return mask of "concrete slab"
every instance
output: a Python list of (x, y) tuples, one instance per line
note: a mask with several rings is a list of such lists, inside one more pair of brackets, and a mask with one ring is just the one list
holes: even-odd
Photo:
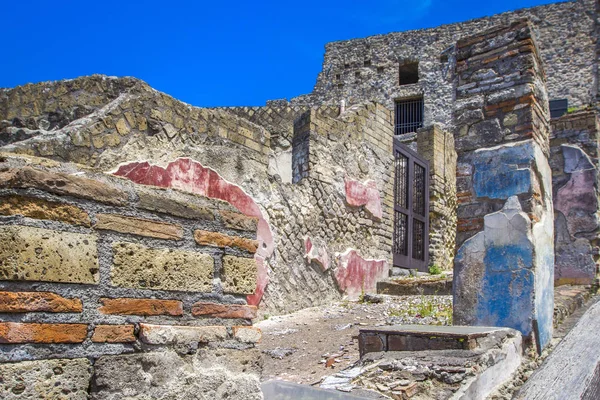
[(371, 396), (365, 397), (333, 390), (329, 390), (321, 389), (306, 385), (302, 385), (283, 381), (266, 381), (261, 386), (265, 400), (356, 400), (377, 399), (384, 398), (375, 393)]

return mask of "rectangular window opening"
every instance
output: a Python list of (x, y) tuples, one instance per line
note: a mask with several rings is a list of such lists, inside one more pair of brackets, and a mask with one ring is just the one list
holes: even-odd
[(419, 79), (418, 68), (418, 62), (411, 62), (400, 65), (399, 70), (399, 85), (405, 85), (418, 83)]
[(422, 97), (420, 98), (416, 98), (396, 101), (395, 106), (395, 135), (399, 135), (414, 132), (423, 126), (424, 102)]

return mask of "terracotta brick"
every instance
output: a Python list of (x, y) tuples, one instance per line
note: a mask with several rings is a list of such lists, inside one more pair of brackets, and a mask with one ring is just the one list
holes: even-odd
[(87, 324), (51, 324), (29, 323), (0, 322), (0, 343), (9, 344), (34, 343), (81, 343), (87, 338)]
[(11, 196), (4, 196), (0, 198), (0, 215), (22, 215), (26, 217), (45, 220), (53, 220), (67, 223), (75, 225), (80, 225), (88, 227), (91, 225), (89, 216), (85, 211), (78, 207), (72, 205), (49, 201), (42, 199), (13, 195)]
[(244, 215), (244, 214), (228, 211), (219, 211), (225, 225), (229, 228), (240, 230), (250, 231), (255, 232), (257, 228), (258, 218)]
[(175, 300), (142, 299), (130, 298), (101, 298), (100, 300), (103, 305), (98, 310), (103, 314), (139, 315), (147, 316), (158, 315), (164, 315), (179, 316), (183, 315), (183, 305), (181, 301)]
[(192, 307), (192, 316), (206, 316), (218, 318), (231, 318), (252, 319), (256, 318), (257, 310), (257, 306), (228, 304), (221, 304), (206, 302), (197, 302)]
[(99, 202), (116, 205), (125, 205), (128, 201), (128, 194), (109, 184), (79, 176), (40, 170), (29, 167), (23, 167), (8, 170), (0, 173), (0, 187), (5, 188), (33, 188), (42, 190), (61, 195), (68, 195), (80, 198), (90, 199)]
[(103, 343), (128, 343), (135, 342), (136, 338), (134, 334), (134, 325), (97, 325), (94, 330), (92, 337), (92, 342)]
[(79, 313), (82, 312), (82, 303), (80, 299), (68, 299), (53, 293), (47, 292), (8, 292), (2, 291), (0, 294), (0, 312), (12, 313), (33, 312), (50, 312), (54, 313), (69, 312)]
[(259, 343), (262, 337), (262, 331), (258, 328), (250, 326), (232, 326), (233, 334), (234, 338), (241, 342), (248, 343)]
[(225, 247), (239, 248), (240, 249), (245, 250), (251, 253), (256, 253), (258, 246), (258, 241), (240, 237), (231, 236), (220, 233), (201, 230), (196, 230), (194, 233), (194, 238), (197, 243), (201, 245), (215, 246), (224, 248)]
[(162, 239), (178, 240), (183, 238), (183, 230), (182, 226), (174, 224), (157, 221), (124, 216), (111, 214), (96, 214), (97, 221), (93, 228), (104, 230), (110, 230), (118, 232)]

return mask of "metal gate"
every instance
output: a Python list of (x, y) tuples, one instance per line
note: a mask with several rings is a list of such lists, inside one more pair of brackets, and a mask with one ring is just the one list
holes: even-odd
[(429, 163), (408, 147), (394, 140), (394, 164), (395, 170), (394, 199), (394, 226), (393, 249), (393, 261), (395, 266), (428, 272), (429, 252)]

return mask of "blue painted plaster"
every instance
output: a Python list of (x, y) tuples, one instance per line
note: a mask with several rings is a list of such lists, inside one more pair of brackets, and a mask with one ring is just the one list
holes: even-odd
[(531, 143), (524, 143), (516, 145), (503, 147), (492, 150), (480, 151), (475, 152), (473, 180), (474, 189), (477, 197), (485, 197), (493, 199), (506, 199), (511, 196), (529, 192), (531, 188), (531, 169), (518, 166), (527, 166), (533, 164), (533, 149)]

